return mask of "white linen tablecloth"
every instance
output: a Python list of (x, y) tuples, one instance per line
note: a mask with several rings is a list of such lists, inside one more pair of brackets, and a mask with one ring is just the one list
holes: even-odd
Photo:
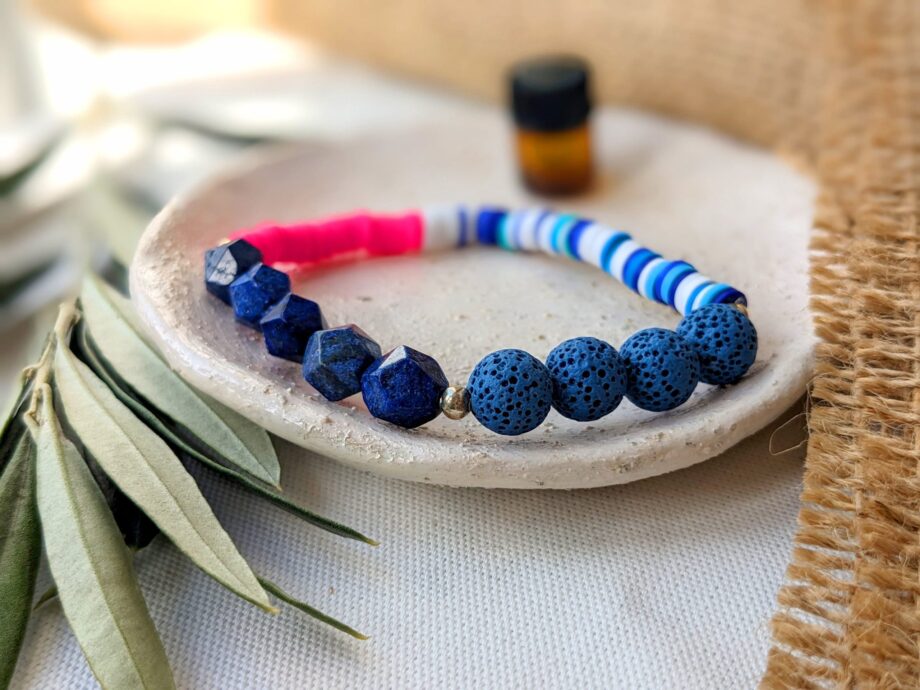
[[(768, 448), (774, 425), (716, 459), (679, 472), (623, 486), (571, 492), (452, 489), (389, 480), (354, 470), (282, 443), (283, 481), (290, 495), (315, 510), (362, 530), (383, 542), (377, 549), (329, 535), (254, 499), (223, 480), (207, 475), (203, 485), (221, 520), (257, 571), (315, 606), (371, 635), (370, 641), (358, 642), (287, 607), (273, 617), (235, 598), (193, 566), (162, 536), (136, 558), (141, 584), (181, 688), (603, 688), (704, 690), (754, 688), (764, 666), (769, 640), (768, 623), (790, 549), (800, 489), (802, 450), (772, 456)], [(56, 602), (35, 613), (14, 683), (17, 688), (93, 688), (95, 683)]]

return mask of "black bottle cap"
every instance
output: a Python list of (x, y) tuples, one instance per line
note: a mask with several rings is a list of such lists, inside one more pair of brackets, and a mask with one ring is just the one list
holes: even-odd
[(589, 65), (583, 60), (573, 56), (549, 56), (524, 61), (514, 66), (510, 72), (511, 104), (514, 118), (517, 125), (525, 129), (541, 131), (559, 131), (579, 126), (584, 123), (591, 109), (591, 100), (589, 84)]

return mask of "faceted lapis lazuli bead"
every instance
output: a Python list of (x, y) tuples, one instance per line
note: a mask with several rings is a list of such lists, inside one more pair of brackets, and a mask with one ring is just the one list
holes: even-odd
[(699, 359), (693, 347), (675, 332), (661, 328), (650, 328), (635, 333), (621, 346), (620, 355), (626, 365), (627, 375), (627, 397), (635, 405), (646, 410), (659, 412), (675, 408), (689, 399), (699, 381), (700, 369)]
[(361, 385), (364, 402), (373, 416), (405, 428), (415, 428), (436, 418), (440, 412), (440, 397), (449, 384), (439, 364), (431, 357), (406, 346), (401, 346), (379, 358), (363, 373)]
[(301, 363), (310, 336), (317, 331), (326, 329), (327, 325), (319, 305), (314, 301), (289, 293), (267, 311), (260, 321), (260, 325), (269, 354)]
[(236, 279), (230, 286), (231, 303), (237, 320), (258, 330), (261, 319), (271, 306), (277, 303), (290, 292), (290, 280), (287, 274), (260, 263), (254, 266), (241, 276)]
[(558, 412), (568, 418), (583, 422), (597, 421), (617, 408), (626, 392), (627, 383), (626, 368), (615, 348), (603, 341), (592, 337), (579, 337), (565, 341), (552, 350), (545, 361), (553, 382), (553, 405)]
[(353, 395), (361, 390), (361, 378), (366, 369), (381, 355), (381, 347), (358, 327), (352, 324), (335, 328), (317, 331), (309, 338), (303, 360), (303, 378), (328, 400), (337, 401)]
[(230, 299), (229, 287), (231, 283), (255, 265), (262, 262), (261, 252), (255, 247), (245, 240), (236, 240), (227, 244), (208, 250), (205, 254), (205, 282), (207, 290), (229, 305)]
[(735, 383), (742, 378), (755, 360), (758, 346), (758, 338), (756, 330), (749, 318), (734, 306), (716, 303), (704, 306), (685, 317), (677, 328), (677, 333), (694, 347), (699, 357), (701, 370), (701, 382), (716, 385), (726, 385)]
[(486, 355), (475, 367), (468, 380), (471, 411), (478, 421), (493, 432), (504, 435), (517, 435), (525, 433), (539, 426), (547, 416), (552, 404), (552, 384), (549, 371), (541, 362), (527, 352), (515, 349), (504, 349)]

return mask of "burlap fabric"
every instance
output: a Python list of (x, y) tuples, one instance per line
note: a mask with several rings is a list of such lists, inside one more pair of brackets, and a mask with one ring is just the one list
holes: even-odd
[(798, 533), (772, 627), (775, 641), (763, 680), (764, 688), (920, 688), (920, 308), (920, 4), (912, 0), (875, 1), (757, 0), (735, 4), (721, 0), (655, 0), (606, 2), (400, 0), (352, 2), (313, 0), (308, 3), (277, 3), (273, 15), (279, 26), (300, 31), (345, 53), (487, 97), (499, 97), (501, 84), (495, 75), (517, 57), (549, 50), (572, 50), (589, 57), (597, 68), (598, 95), (605, 100), (641, 106), (702, 122), (779, 151), (817, 177), (822, 189), (813, 240), (812, 287), (815, 324), (821, 340), (811, 392), (810, 441)]

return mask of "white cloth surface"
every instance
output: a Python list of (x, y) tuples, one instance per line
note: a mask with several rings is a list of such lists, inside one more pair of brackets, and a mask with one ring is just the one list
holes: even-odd
[[(384, 479), (353, 470), (282, 443), (283, 482), (290, 496), (316, 511), (364, 531), (382, 542), (378, 549), (327, 534), (254, 499), (223, 480), (204, 474), (203, 487), (221, 520), (255, 569), (287, 590), (372, 636), (359, 643), (287, 607), (273, 617), (239, 600), (201, 573), (161, 536), (137, 558), (137, 569), (147, 601), (181, 688), (679, 688), (686, 690), (754, 688), (762, 671), (769, 643), (768, 623), (790, 550), (800, 487), (802, 450), (772, 456), (768, 448), (773, 425), (720, 457), (685, 470), (628, 485), (575, 492), (450, 489)], [(96, 686), (56, 602), (35, 613), (14, 682), (16, 688), (91, 688)]]

